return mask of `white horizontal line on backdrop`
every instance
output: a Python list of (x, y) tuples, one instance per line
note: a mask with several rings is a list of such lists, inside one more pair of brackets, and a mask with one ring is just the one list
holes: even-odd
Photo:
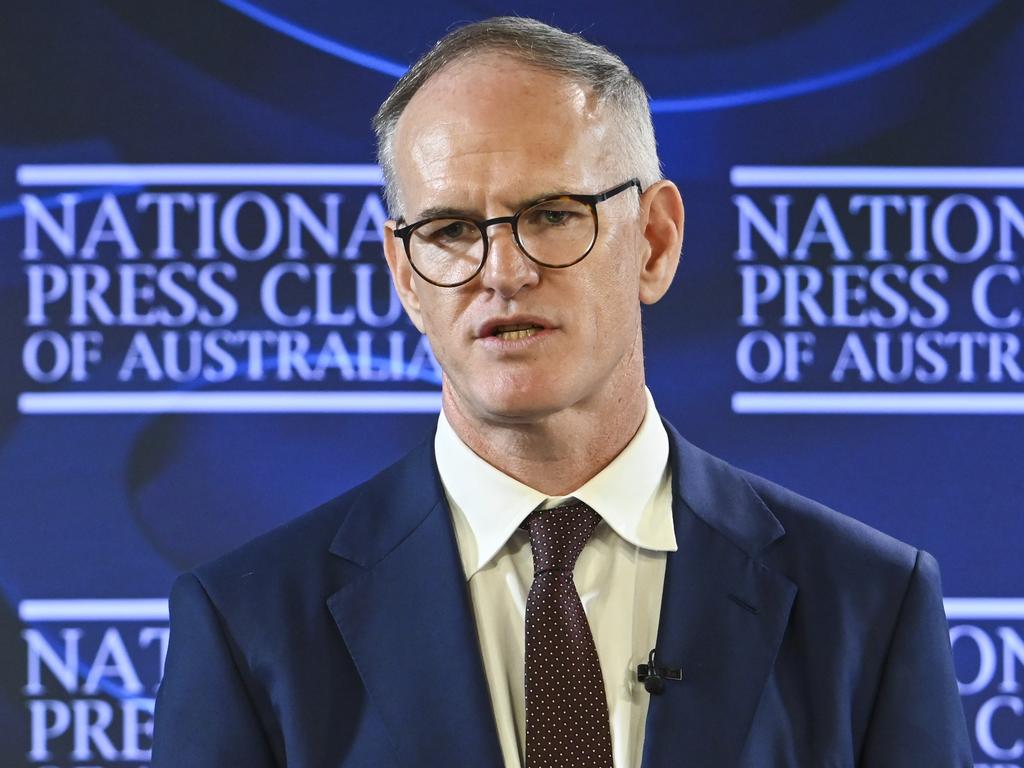
[(992, 619), (1001, 620), (1024, 619), (1024, 598), (944, 598), (944, 605), (947, 618), (959, 620), (964, 619)]
[(943, 167), (827, 166), (736, 166), (731, 169), (730, 178), (732, 185), (738, 187), (785, 187), (852, 188), (863, 187), (888, 188), (1024, 188), (1024, 167)]
[(18, 607), (19, 618), (25, 622), (60, 621), (103, 621), (138, 620), (167, 621), (169, 616), (167, 599), (68, 599), (66, 600), (22, 600)]
[(17, 182), (23, 186), (132, 185), (180, 185), (184, 186), (227, 185), (297, 186), (308, 185), (353, 185), (380, 186), (384, 180), (377, 165), (283, 164), (74, 164), (52, 165), (20, 165), (17, 169)]
[(400, 392), (378, 391), (350, 392), (305, 392), (285, 391), (263, 392), (242, 391), (196, 392), (116, 392), (67, 392), (23, 393), (18, 396), (18, 409), (21, 414), (103, 414), (126, 413), (432, 413), (440, 412), (441, 392)]
[(913, 392), (894, 392), (886, 393), (864, 392), (736, 392), (732, 396), (732, 409), (734, 413), (751, 414), (1024, 414), (1024, 394), (1013, 393)]

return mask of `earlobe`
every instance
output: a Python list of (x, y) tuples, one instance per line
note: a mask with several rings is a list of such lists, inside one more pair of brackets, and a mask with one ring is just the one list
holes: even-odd
[(653, 304), (662, 298), (670, 286), (680, 260), (684, 227), (684, 207), (678, 188), (670, 181), (662, 180), (649, 187), (643, 195), (644, 229), (643, 235), (648, 247), (641, 267), (639, 299), (646, 304)]
[(383, 245), (384, 253), (390, 272), (394, 288), (407, 314), (414, 325), (420, 332), (424, 332), (418, 294), (414, 275), (399, 238), (393, 236), (396, 225), (395, 220), (388, 220), (385, 224), (385, 228)]

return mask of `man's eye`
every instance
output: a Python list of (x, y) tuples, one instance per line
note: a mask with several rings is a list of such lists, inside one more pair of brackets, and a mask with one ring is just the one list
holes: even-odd
[(452, 241), (466, 238), (470, 233), (470, 228), (468, 222), (458, 221), (450, 221), (448, 222), (439, 222), (434, 225), (424, 227), (422, 233), (426, 238), (436, 241)]
[(572, 215), (569, 211), (555, 210), (542, 210), (542, 219), (545, 224), (556, 225), (565, 223)]
[(574, 218), (577, 214), (573, 211), (557, 209), (535, 209), (529, 213), (526, 224), (541, 227), (559, 227), (571, 224)]

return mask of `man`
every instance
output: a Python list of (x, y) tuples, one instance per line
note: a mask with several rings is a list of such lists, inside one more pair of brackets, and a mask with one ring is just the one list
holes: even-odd
[(443, 371), (443, 409), (434, 438), (372, 480), (241, 549), (178, 580), (171, 598), (172, 640), (158, 703), (153, 766), (298, 766), (906, 766), (915, 768), (971, 765), (934, 560), (930, 556), (705, 454), (660, 420), (644, 380), (640, 306), (660, 300), (674, 277), (682, 242), (683, 206), (676, 186), (661, 179), (645, 92), (617, 57), (579, 38), (529, 20), (504, 17), (451, 32), (400, 81), (375, 120), (391, 212), (384, 248), (396, 289), (413, 323), (427, 335)]

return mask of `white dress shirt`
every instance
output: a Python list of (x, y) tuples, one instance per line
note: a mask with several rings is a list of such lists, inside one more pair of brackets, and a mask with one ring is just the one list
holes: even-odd
[[(615, 459), (571, 495), (595, 509), (602, 518), (575, 564), (574, 578), (595, 642), (608, 703), (615, 768), (639, 768), (641, 760), (649, 695), (636, 680), (636, 665), (645, 662), (656, 641), (667, 551), (675, 551), (668, 437), (647, 388), (645, 417), (636, 435)], [(525, 695), (525, 613), (527, 596), (533, 579), (533, 559), (528, 534), (517, 527), (538, 506), (553, 506), (569, 497), (549, 497), (508, 476), (472, 452), (454, 432), (442, 410), (435, 438), (436, 462), (452, 512), (455, 533), (473, 607), (490, 696), (505, 764), (512, 768), (525, 766), (526, 740)]]

